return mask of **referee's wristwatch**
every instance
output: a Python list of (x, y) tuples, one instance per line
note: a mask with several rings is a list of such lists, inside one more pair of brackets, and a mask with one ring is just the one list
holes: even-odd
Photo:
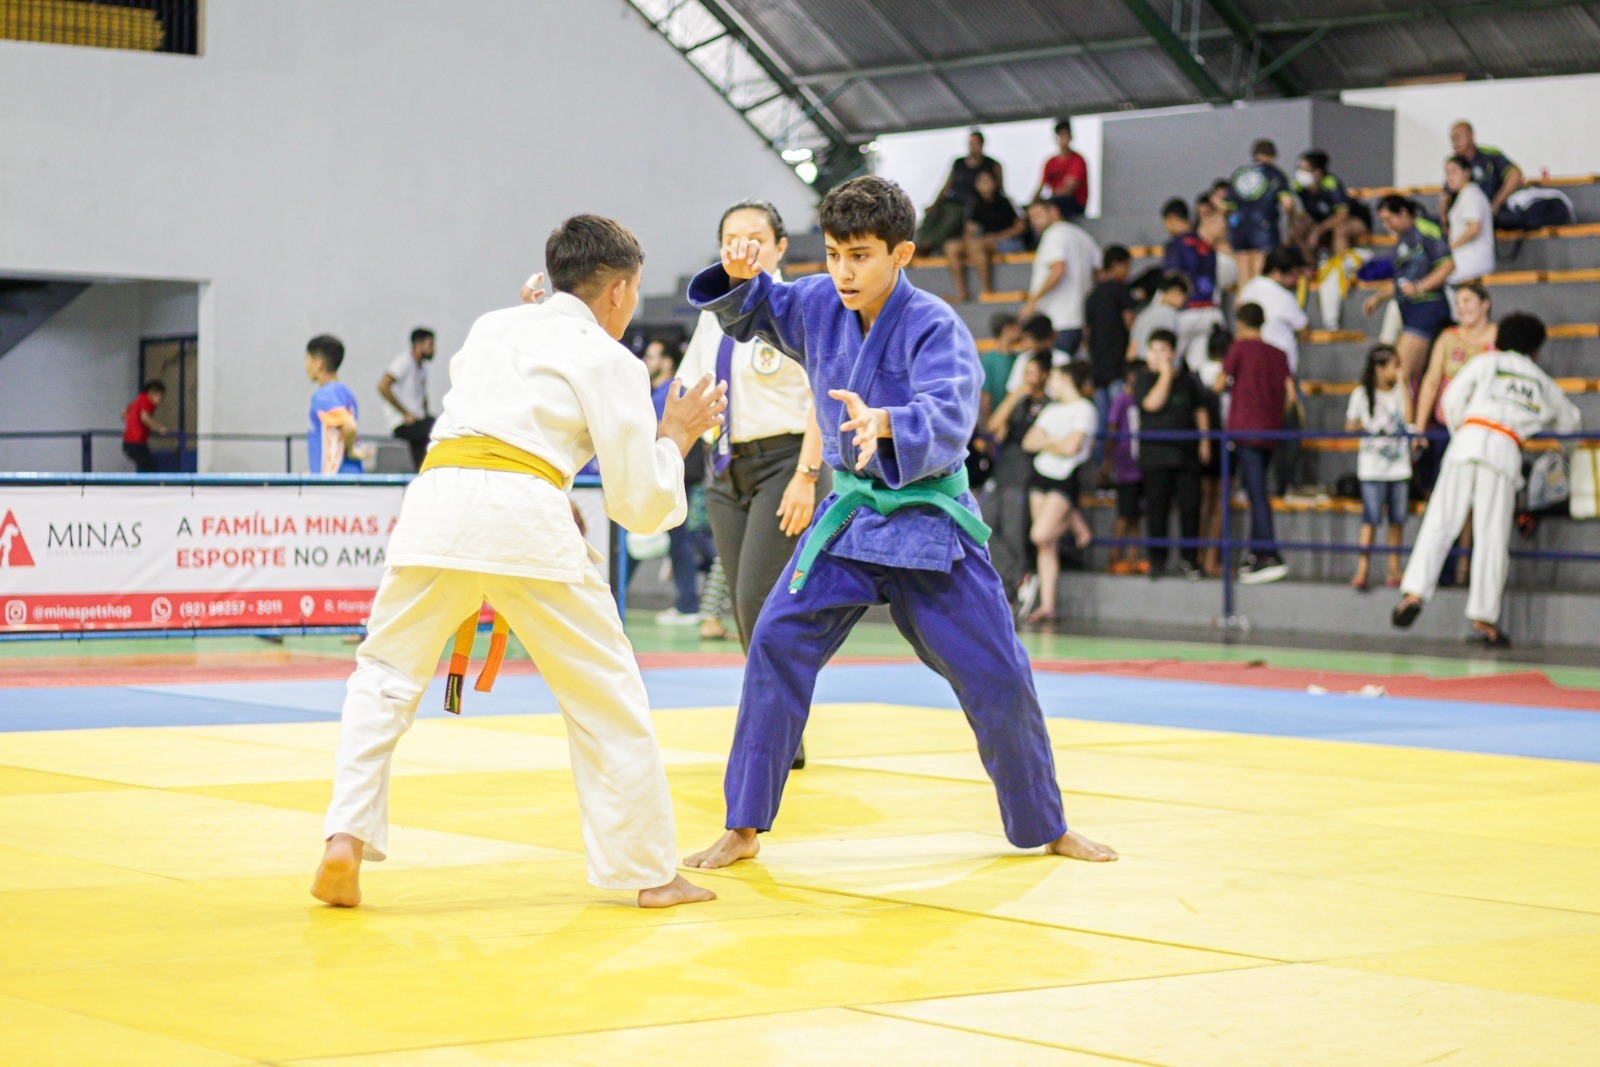
[(820, 471), (820, 465), (809, 465), (799, 462), (796, 469), (797, 473), (803, 476), (814, 483), (819, 479)]

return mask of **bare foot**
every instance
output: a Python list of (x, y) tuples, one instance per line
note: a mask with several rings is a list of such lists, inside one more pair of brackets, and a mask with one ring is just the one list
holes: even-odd
[(1092, 862), (1110, 862), (1119, 859), (1118, 854), (1111, 848), (1093, 841), (1074, 831), (1069, 830), (1061, 837), (1046, 846), (1046, 853)]
[(683, 904), (712, 901), (716, 899), (716, 894), (691, 883), (678, 874), (671, 883), (655, 888), (640, 890), (638, 894), (638, 907), (648, 909), (661, 909)]
[(730, 829), (711, 847), (688, 857), (684, 862), (686, 867), (704, 869), (716, 869), (726, 867), (737, 861), (754, 858), (759, 853), (760, 847), (757, 833), (753, 828)]
[(360, 903), (359, 871), (362, 857), (363, 843), (348, 834), (338, 833), (328, 839), (323, 859), (316, 873), (311, 891), (315, 898), (327, 904), (343, 907), (354, 907)]
[(1366, 591), (1368, 587), (1368, 575), (1358, 572), (1352, 579), (1350, 583), (1351, 588), (1358, 591)]

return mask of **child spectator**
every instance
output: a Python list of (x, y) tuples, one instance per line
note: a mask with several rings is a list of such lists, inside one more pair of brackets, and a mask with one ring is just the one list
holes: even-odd
[(1074, 362), (1051, 370), (1047, 390), (1051, 399), (1021, 441), (1022, 450), (1034, 456), (1029, 498), (1031, 519), (1030, 540), (1037, 554), (1039, 607), (1025, 618), (1028, 623), (1047, 623), (1055, 620), (1060, 561), (1058, 551), (1060, 539), (1070, 531), (1080, 551), (1092, 540), (1089, 527), (1077, 505), (1081, 486), (1079, 474), (1089, 458), (1098, 428), (1098, 418), (1090, 396), (1092, 376), (1086, 363)]
[(993, 262), (1000, 253), (1023, 251), (1022, 236), (1028, 225), (1000, 187), (994, 174), (984, 172), (977, 175), (975, 196), (966, 206), (962, 234), (946, 243), (945, 250), (950, 271), (955, 284), (957, 302), (967, 303), (971, 296), (966, 281), (966, 268), (971, 265), (978, 271), (981, 294), (988, 295), (993, 292)]
[[(1211, 457), (1209, 440), (1155, 439), (1142, 435), (1138, 443), (1148, 539), (1161, 542), (1169, 537), (1171, 511), (1176, 504), (1181, 539), (1192, 543), (1179, 549), (1178, 573), (1191, 580), (1200, 579), (1198, 547), (1193, 544), (1199, 537), (1201, 498), (1201, 467)], [(1135, 380), (1133, 395), (1140, 408), (1141, 435), (1164, 431), (1207, 431), (1211, 428), (1201, 396), (1201, 386), (1185, 362), (1176, 356), (1177, 337), (1171, 330), (1161, 329), (1151, 334), (1147, 347), (1147, 367)], [(1164, 575), (1170, 547), (1154, 543), (1149, 547), (1150, 575), (1153, 579)]]
[(993, 531), (988, 546), (995, 565), (1007, 589), (1025, 592), (1024, 602), (1037, 595), (1037, 578), (1030, 579), (1031, 589), (1022, 589), (1025, 576), (1033, 570), (1029, 562), (1029, 485), (1032, 479), (1032, 458), (1019, 446), (1049, 400), (1045, 390), (1052, 363), (1049, 351), (1019, 357), (1019, 383), (991, 415), (987, 427), (996, 442), (997, 453), (988, 490), (983, 499), (983, 517)]
[(1085, 344), (1088, 350), (1094, 389), (1094, 404), (1103, 424), (1107, 420), (1112, 400), (1123, 389), (1130, 331), (1138, 305), (1127, 283), (1131, 267), (1131, 253), (1123, 245), (1110, 245), (1104, 251), (1099, 279), (1085, 302)]
[(344, 345), (333, 335), (319, 335), (307, 343), (305, 369), (309, 379), (318, 386), (312, 397), (309, 416), (308, 449), (312, 473), (327, 475), (360, 474), (364, 471), (353, 453), (358, 430), (358, 406), (352, 391), (338, 380), (337, 373), (344, 357)]
[[(1137, 378), (1146, 368), (1142, 361), (1134, 361), (1126, 366), (1124, 384), (1111, 403), (1105, 427), (1108, 434), (1124, 435), (1106, 443), (1103, 480), (1109, 480), (1115, 491), (1116, 509), (1113, 537), (1120, 540), (1137, 538), (1142, 514), (1142, 488), (1136, 435), (1140, 426), (1139, 409), (1131, 394)], [(1113, 574), (1143, 573), (1148, 571), (1148, 564), (1141, 565), (1138, 547), (1117, 545), (1110, 552), (1109, 572)]]
[(1496, 258), (1494, 213), (1488, 198), (1471, 178), (1471, 166), (1463, 156), (1453, 156), (1446, 162), (1445, 184), (1451, 198), (1448, 216), (1448, 239), (1455, 266), (1447, 282), (1452, 285), (1478, 280), (1494, 271)]
[[(1049, 357), (1050, 362), (1047, 368), (1066, 364), (1070, 359), (1068, 354), (1056, 347), (1057, 332), (1049, 317), (1041, 313), (1024, 319), (1021, 327), (1025, 355), (1044, 355)], [(1007, 393), (1012, 392), (1020, 387), (1027, 359), (1019, 356), (1014, 363), (1011, 375), (1007, 382)]]
[(981, 422), (985, 422), (1007, 395), (1007, 384), (1012, 374), (1020, 352), (1024, 349), (1021, 321), (1014, 313), (997, 311), (990, 319), (990, 333), (994, 343), (991, 349), (981, 354), (980, 359), (984, 374), (984, 379)]
[(1168, 234), (1163, 253), (1163, 269), (1185, 276), (1190, 283), (1190, 292), (1178, 317), (1178, 353), (1194, 367), (1204, 356), (1191, 354), (1191, 347), (1215, 326), (1225, 326), (1225, 320), (1216, 305), (1217, 252), (1191, 227), (1188, 207), (1182, 199), (1173, 198), (1164, 206), (1162, 222)]
[(1039, 186), (1032, 200), (1048, 199), (1056, 203), (1062, 217), (1069, 219), (1080, 217), (1086, 212), (1089, 196), (1089, 181), (1086, 160), (1071, 148), (1072, 133), (1070, 119), (1062, 118), (1054, 127), (1059, 152), (1046, 160)]
[(1095, 272), (1100, 260), (1100, 252), (1092, 237), (1077, 225), (1062, 220), (1057, 205), (1051, 201), (1035, 201), (1029, 208), (1029, 218), (1039, 237), (1028, 294), (1020, 313), (1025, 319), (1037, 311), (1049, 315), (1057, 330), (1057, 345), (1071, 357), (1075, 355), (1081, 342), (1084, 319), (1085, 300), (1092, 286)]
[[(1228, 432), (1232, 435), (1250, 431), (1282, 431), (1286, 411), (1297, 402), (1285, 352), (1261, 339), (1265, 315), (1259, 304), (1241, 304), (1236, 313), (1236, 337), (1223, 363), (1223, 374), (1231, 400), (1228, 412)], [(1241, 584), (1258, 584), (1280, 580), (1287, 575), (1275, 538), (1268, 486), (1268, 473), (1277, 440), (1234, 436), (1232, 440), (1233, 452), (1250, 507), (1250, 545), (1238, 575)]]
[(1136, 315), (1131, 326), (1127, 356), (1128, 360), (1147, 359), (1148, 340), (1157, 330), (1167, 330), (1177, 335), (1179, 311), (1187, 301), (1190, 290), (1189, 280), (1181, 274), (1169, 273), (1162, 276), (1155, 298)]
[(163, 434), (167, 432), (166, 428), (152, 417), (165, 395), (165, 382), (153, 379), (143, 384), (140, 394), (125, 408), (124, 415), (125, 425), (122, 444), (123, 453), (134, 462), (136, 473), (153, 473), (158, 470), (149, 446), (149, 437), (152, 432)]
[(1229, 238), (1237, 261), (1240, 285), (1244, 285), (1261, 272), (1266, 253), (1281, 244), (1280, 212), (1293, 215), (1296, 204), (1288, 179), (1276, 165), (1276, 146), (1271, 140), (1261, 139), (1253, 143), (1251, 162), (1235, 171), (1230, 181), (1230, 201), (1231, 217)]
[(1394, 347), (1380, 344), (1370, 349), (1359, 387), (1351, 395), (1346, 414), (1346, 431), (1363, 434), (1358, 457), (1358, 476), (1361, 485), (1362, 519), (1358, 544), (1369, 551), (1361, 553), (1351, 587), (1365, 592), (1369, 578), (1370, 552), (1377, 528), (1387, 516), (1387, 542), (1390, 547), (1386, 585), (1398, 589), (1402, 573), (1399, 549), (1407, 518), (1411, 444), (1406, 434), (1414, 429), (1409, 392), (1401, 382), (1399, 360)]

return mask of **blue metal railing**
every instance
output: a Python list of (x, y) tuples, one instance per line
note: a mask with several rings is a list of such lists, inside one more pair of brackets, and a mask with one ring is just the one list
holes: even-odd
[[(282, 444), (284, 451), (284, 473), (294, 473), (294, 452), (296, 444), (305, 440), (304, 432), (284, 434), (218, 433), (189, 433), (181, 431), (162, 435), (152, 435), (152, 440), (177, 442), (176, 453), (180, 458), (189, 453), (193, 444), (205, 442), (273, 444)], [(88, 430), (15, 431), (0, 431), (0, 441), (24, 441), (77, 440), (80, 445), (80, 469), (82, 473), (91, 473), (94, 469), (94, 441), (99, 440), (114, 440), (119, 443), (124, 439), (122, 430), (92, 429)]]

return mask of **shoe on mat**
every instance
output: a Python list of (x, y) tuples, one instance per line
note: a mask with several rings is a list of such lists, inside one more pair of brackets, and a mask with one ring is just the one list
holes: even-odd
[(1019, 587), (1016, 610), (1016, 614), (1019, 619), (1024, 618), (1031, 614), (1038, 602), (1040, 582), (1036, 574), (1029, 574), (1023, 580)]
[(683, 613), (673, 607), (655, 614), (654, 619), (657, 625), (668, 626), (678, 626), (699, 625), (700, 621), (698, 613)]
[(1238, 580), (1241, 584), (1248, 585), (1264, 584), (1278, 581), (1286, 577), (1288, 573), (1286, 563), (1275, 557), (1265, 555), (1239, 571)]
[(1465, 640), (1468, 644), (1484, 648), (1507, 649), (1511, 648), (1511, 641), (1504, 631), (1497, 628), (1492, 636), (1481, 630), (1474, 628)]
[(1420, 614), (1423, 608), (1423, 602), (1419, 600), (1411, 600), (1403, 599), (1393, 610), (1391, 616), (1391, 622), (1394, 627), (1404, 629), (1409, 628)]

